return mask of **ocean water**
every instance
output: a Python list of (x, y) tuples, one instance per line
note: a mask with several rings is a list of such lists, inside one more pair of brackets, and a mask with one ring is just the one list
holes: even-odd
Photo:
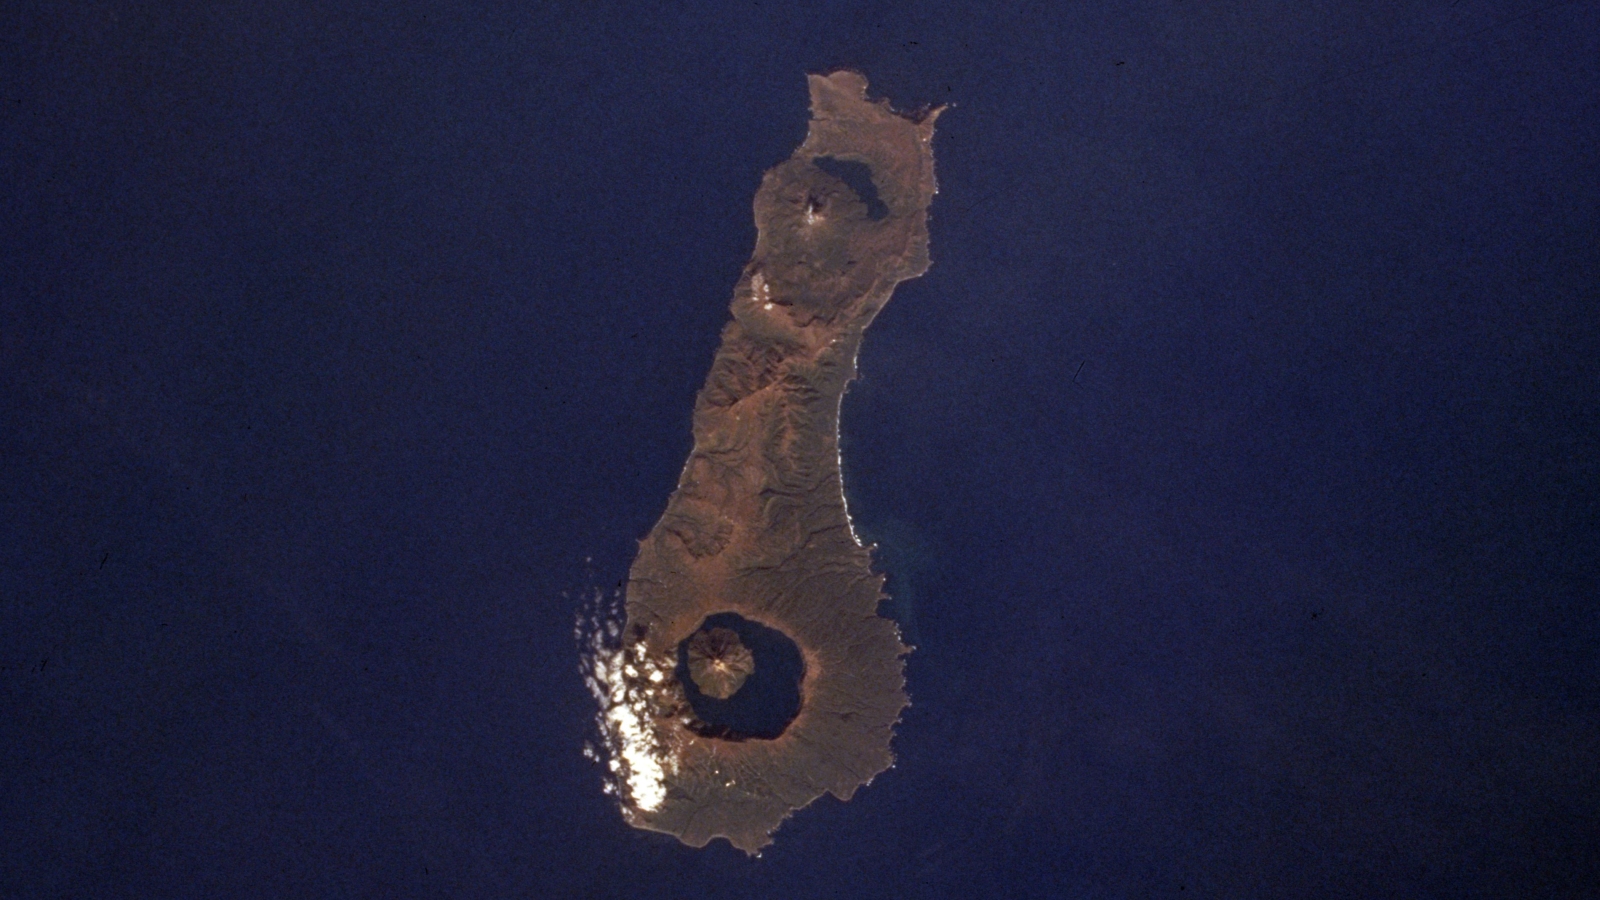
[[(1581, 896), (1595, 885), (1600, 617), (1595, 598), (1597, 277), (1600, 14), (1594, 4), (1406, 3), (1213, 9), (1158, 2), (1075, 7), (456, 4), (151, 8), (115, 2), (81, 10), (8, 7), (0, 77), (0, 313), (0, 896), (690, 897)], [(793, 816), (760, 858), (629, 829), (617, 809), (586, 671), (637, 546), (661, 512), (689, 449), (689, 415), (755, 234), (749, 205), (763, 170), (787, 157), (806, 132), (805, 73), (854, 66), (897, 105), (955, 104), (939, 121), (931, 271), (902, 287), (869, 332), (842, 412), (844, 481), (856, 530), (876, 551), (906, 643), (910, 705), (895, 736), (896, 765), (846, 803), (826, 798)]]

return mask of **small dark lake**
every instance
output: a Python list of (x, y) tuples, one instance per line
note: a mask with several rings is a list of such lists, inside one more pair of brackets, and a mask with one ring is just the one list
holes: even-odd
[(689, 673), (687, 640), (679, 644), (677, 674), (700, 721), (696, 730), (703, 734), (731, 740), (770, 739), (780, 736), (799, 713), (801, 700), (800, 685), (806, 669), (797, 644), (781, 632), (732, 613), (720, 613), (706, 618), (699, 631), (720, 627), (733, 630), (755, 658), (755, 669), (739, 690), (726, 700), (720, 700), (702, 693)]

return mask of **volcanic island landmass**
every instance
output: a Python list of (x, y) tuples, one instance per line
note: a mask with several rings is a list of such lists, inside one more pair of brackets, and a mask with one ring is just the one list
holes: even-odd
[[(894, 622), (877, 614), (885, 583), (850, 524), (841, 479), (838, 433), (840, 399), (853, 376), (863, 333), (900, 283), (928, 270), (928, 208), (936, 191), (931, 144), (938, 107), (903, 113), (866, 96), (867, 80), (852, 70), (809, 76), (811, 116), (807, 137), (790, 158), (765, 173), (754, 202), (757, 245), (733, 292), (732, 315), (693, 413), (693, 449), (660, 521), (642, 541), (626, 587), (625, 617), (607, 714), (623, 815), (635, 827), (671, 834), (697, 848), (720, 836), (747, 853), (757, 854), (788, 815), (828, 792), (845, 801), (892, 764), (891, 735), (906, 704), (902, 642)], [(707, 707), (756, 690), (762, 679), (788, 679), (798, 690), (798, 710), (769, 732), (749, 733), (708, 721)], [(763, 657), (761, 634), (798, 648), (797, 671), (777, 671)]]

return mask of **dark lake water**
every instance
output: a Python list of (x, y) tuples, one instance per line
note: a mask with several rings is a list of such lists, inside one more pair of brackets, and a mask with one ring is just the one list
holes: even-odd
[(841, 160), (825, 156), (814, 158), (813, 164), (827, 173), (844, 181), (866, 206), (869, 219), (880, 220), (886, 217), (889, 211), (887, 206), (880, 198), (869, 166), (862, 162)]
[(698, 631), (723, 628), (733, 630), (755, 657), (755, 668), (737, 692), (724, 700), (705, 695), (690, 676), (687, 638), (679, 647), (677, 678), (685, 687), (692, 707), (705, 727), (701, 732), (729, 739), (770, 739), (780, 736), (799, 712), (801, 705), (801, 682), (805, 673), (804, 661), (796, 644), (780, 631), (746, 619), (734, 613), (721, 613), (706, 618)]

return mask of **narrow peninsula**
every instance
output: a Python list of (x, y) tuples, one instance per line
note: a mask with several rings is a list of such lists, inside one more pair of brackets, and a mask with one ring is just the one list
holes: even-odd
[(605, 715), (624, 815), (636, 827), (668, 833), (695, 847), (722, 836), (747, 853), (757, 853), (789, 814), (828, 792), (844, 800), (892, 764), (891, 734), (906, 704), (902, 643), (895, 623), (877, 614), (884, 584), (849, 522), (841, 479), (838, 434), (840, 401), (854, 373), (862, 335), (899, 283), (928, 270), (928, 208), (936, 190), (931, 144), (938, 107), (905, 114), (866, 97), (867, 80), (853, 71), (809, 76), (811, 117), (807, 138), (791, 158), (766, 172), (754, 202), (757, 245), (734, 290), (731, 319), (693, 412), (693, 449), (659, 524), (641, 542), (626, 590), (626, 617)]

